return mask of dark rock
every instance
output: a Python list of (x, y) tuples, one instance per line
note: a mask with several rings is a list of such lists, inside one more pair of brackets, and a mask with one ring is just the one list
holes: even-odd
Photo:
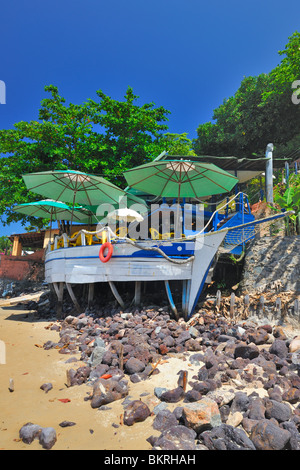
[(39, 436), (39, 442), (45, 450), (46, 449), (51, 449), (57, 440), (56, 432), (54, 428), (50, 427), (45, 427), (47, 428), (43, 428)]
[(288, 401), (289, 403), (294, 404), (300, 401), (300, 390), (297, 388), (291, 387), (293, 388), (291, 388), (283, 393), (282, 398), (284, 401)]
[(137, 422), (141, 422), (145, 420), (151, 413), (149, 408), (146, 404), (139, 400), (134, 400), (129, 404), (125, 410), (124, 415), (124, 423), (128, 426), (130, 426)]
[(163, 432), (154, 443), (153, 450), (195, 450), (195, 441), (197, 434), (193, 430), (181, 425), (176, 425)]
[(247, 336), (250, 343), (252, 342), (253, 343), (257, 345), (261, 345), (267, 343), (269, 336), (267, 332), (263, 329), (259, 329), (251, 332), (248, 332)]
[(182, 387), (178, 387), (172, 390), (169, 390), (161, 394), (160, 399), (163, 401), (170, 403), (175, 403), (180, 401), (184, 397), (184, 393), (185, 393)]
[(242, 412), (246, 412), (248, 409), (249, 403), (249, 399), (246, 393), (242, 392), (237, 392), (232, 402), (231, 408), (231, 412), (233, 413), (237, 411)]
[(162, 431), (169, 429), (170, 427), (178, 425), (178, 422), (176, 418), (174, 413), (172, 413), (169, 409), (165, 409), (163, 410), (158, 412), (153, 422), (153, 427), (155, 430)]
[(194, 389), (192, 390), (188, 390), (190, 391), (186, 392), (184, 399), (185, 402), (194, 402), (199, 401), (202, 397), (201, 393), (198, 391)]
[(210, 450), (255, 450), (255, 447), (253, 443), (242, 429), (235, 428), (232, 426), (224, 424), (216, 427), (210, 431), (203, 432), (200, 436), (203, 441), (205, 446)]
[(256, 398), (251, 398), (249, 403), (247, 415), (249, 419), (260, 420), (265, 418), (265, 407), (262, 399), (258, 397), (254, 397)]
[(292, 411), (291, 407), (287, 404), (273, 400), (269, 399), (265, 399), (265, 414), (266, 418), (270, 419), (274, 418), (275, 419), (280, 423), (286, 421), (290, 419), (292, 415)]
[(50, 383), (46, 383), (42, 385), (41, 385), (40, 389), (46, 392), (47, 394), (53, 387), (54, 386)]
[(234, 357), (236, 358), (240, 357), (244, 359), (250, 359), (250, 360), (258, 356), (259, 354), (259, 350), (256, 345), (252, 343), (248, 344), (242, 342), (237, 345), (234, 350)]
[(289, 441), (291, 437), (291, 433), (287, 430), (281, 428), (275, 424), (270, 420), (265, 419), (259, 421), (253, 428), (251, 433), (250, 438), (254, 445), (257, 450), (282, 450), (286, 448)]
[(112, 378), (108, 379), (103, 379), (99, 378), (95, 383), (93, 389), (93, 393), (91, 403), (92, 408), (98, 408), (101, 406), (123, 398), (128, 395), (128, 388), (127, 384), (123, 381), (117, 381)]
[(162, 394), (168, 391), (166, 388), (162, 387), (155, 387), (154, 389), (154, 393), (156, 397), (160, 399)]
[(31, 444), (32, 443), (34, 439), (38, 437), (42, 430), (42, 427), (33, 423), (29, 422), (24, 425), (19, 431), (19, 436), (22, 441), (27, 444)]
[(134, 357), (132, 357), (126, 362), (125, 366), (125, 370), (128, 374), (132, 374), (137, 373), (144, 371), (145, 367), (145, 366), (144, 362), (143, 362), (138, 359)]
[(180, 344), (183, 343), (188, 340), (191, 339), (191, 336), (189, 331), (187, 330), (185, 331), (184, 331), (180, 334), (176, 340), (175, 339), (176, 344)]
[(275, 355), (281, 358), (285, 358), (287, 356), (288, 352), (288, 348), (285, 341), (280, 339), (276, 339), (271, 346), (269, 350), (270, 353)]
[(211, 379), (206, 379), (208, 380), (193, 383), (192, 385), (193, 389), (197, 391), (201, 394), (204, 395), (211, 391), (215, 390), (217, 387), (217, 385), (215, 381)]
[(59, 422), (59, 426), (64, 428), (65, 427), (70, 427), (76, 425), (76, 423), (74, 422), (68, 421), (66, 420), (64, 421), (60, 423)]
[(300, 435), (297, 428), (296, 424), (292, 421), (282, 423), (282, 428), (290, 432), (291, 436), (289, 443), (289, 450), (300, 450)]

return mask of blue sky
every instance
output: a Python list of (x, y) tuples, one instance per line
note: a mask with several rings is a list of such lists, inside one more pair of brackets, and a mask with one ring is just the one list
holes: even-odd
[[(277, 51), (283, 49), (289, 38), (296, 30), (300, 31), (299, 18), (299, 1), (259, 0), (246, 1), (228, 0), (214, 0), (207, 2), (200, 0), (42, 0), (11, 0), (0, 4), (1, 26), (0, 33), (1, 45), (0, 78), (6, 85), (6, 105), (0, 105), (0, 129), (11, 129), (16, 121), (37, 119), (41, 100), (45, 97), (44, 86), (51, 84), (58, 86), (60, 94), (69, 102), (80, 104), (89, 98), (96, 99), (96, 90), (101, 89), (105, 93), (116, 99), (122, 100), (129, 85), (140, 98), (139, 104), (152, 102), (171, 111), (168, 122), (169, 132), (181, 133), (187, 132), (190, 139), (195, 138), (198, 125), (212, 119), (213, 110), (219, 106), (224, 99), (234, 94), (244, 76), (267, 73), (281, 61)], [(0, 236), (25, 230), (18, 224), (0, 228)]]

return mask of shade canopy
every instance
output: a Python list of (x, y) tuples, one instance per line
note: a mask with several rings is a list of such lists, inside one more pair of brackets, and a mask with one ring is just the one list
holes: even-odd
[(136, 211), (132, 209), (126, 208), (120, 208), (112, 212), (107, 215), (107, 219), (123, 221), (130, 222), (135, 221), (140, 222), (144, 220), (144, 218), (141, 214)]
[(69, 203), (75, 204), (98, 205), (104, 202), (115, 203), (119, 203), (119, 198), (126, 195), (125, 191), (111, 183), (102, 177), (72, 170), (58, 170), (54, 171), (48, 171), (35, 173), (31, 173), (23, 175), (24, 181), (28, 190), (43, 196)]
[(92, 213), (92, 212), (80, 207), (75, 207), (73, 211), (68, 205), (60, 201), (56, 201), (49, 199), (34, 202), (21, 204), (14, 207), (13, 210), (20, 213), (30, 216), (43, 218), (53, 220), (73, 220), (79, 223), (97, 223), (98, 221)]
[(196, 198), (228, 192), (238, 183), (238, 179), (232, 175), (213, 164), (193, 162), (188, 160), (172, 160), (168, 161), (154, 161), (123, 172), (130, 187), (142, 190), (154, 195), (164, 197), (183, 197)]

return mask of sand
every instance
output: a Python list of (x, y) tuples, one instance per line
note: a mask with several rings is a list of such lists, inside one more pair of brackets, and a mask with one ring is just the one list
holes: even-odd
[[(0, 340), (6, 344), (0, 343), (0, 400), (1, 405), (0, 424), (0, 449), (13, 450), (43, 450), (37, 439), (29, 445), (19, 439), (19, 429), (29, 421), (44, 427), (53, 427), (57, 434), (57, 441), (51, 450), (151, 450), (151, 445), (145, 440), (152, 435), (160, 435), (160, 431), (155, 431), (152, 426), (154, 416), (150, 416), (143, 422), (128, 426), (122, 424), (121, 415), (125, 412), (120, 400), (109, 404), (109, 410), (92, 409), (89, 401), (83, 400), (91, 394), (92, 388), (86, 384), (67, 388), (66, 381), (66, 371), (71, 368), (77, 368), (85, 363), (78, 362), (69, 364), (65, 363), (71, 356), (59, 354), (57, 349), (45, 350), (42, 346), (48, 339), (57, 342), (59, 337), (58, 333), (49, 329), (50, 321), (43, 321), (37, 318), (35, 314), (14, 306), (3, 306), (0, 310)], [(159, 386), (171, 389), (177, 386), (178, 377), (177, 372), (182, 369), (187, 370), (190, 379), (199, 366), (192, 366), (188, 361), (181, 358), (170, 358), (159, 367), (160, 373), (146, 380), (133, 385), (129, 380), (129, 395), (134, 399), (142, 399), (149, 407), (151, 411), (160, 401), (153, 395), (154, 387)], [(54, 388), (47, 393), (40, 389), (41, 385), (51, 382)], [(76, 422), (75, 426), (63, 428), (58, 424), (65, 420)], [(9, 391), (10, 379), (14, 380), (14, 392)], [(171, 410), (181, 403), (169, 405)], [(67, 404), (58, 400), (68, 399)], [(146, 391), (149, 395), (141, 397)], [(73, 356), (80, 358), (80, 353)], [(112, 426), (113, 422), (120, 427)]]

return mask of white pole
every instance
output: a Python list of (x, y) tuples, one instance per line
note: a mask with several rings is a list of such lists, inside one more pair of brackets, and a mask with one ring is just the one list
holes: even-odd
[(265, 182), (266, 186), (266, 201), (270, 203), (273, 203), (273, 149), (274, 147), (272, 143), (268, 143), (265, 156), (267, 160), (266, 161)]

